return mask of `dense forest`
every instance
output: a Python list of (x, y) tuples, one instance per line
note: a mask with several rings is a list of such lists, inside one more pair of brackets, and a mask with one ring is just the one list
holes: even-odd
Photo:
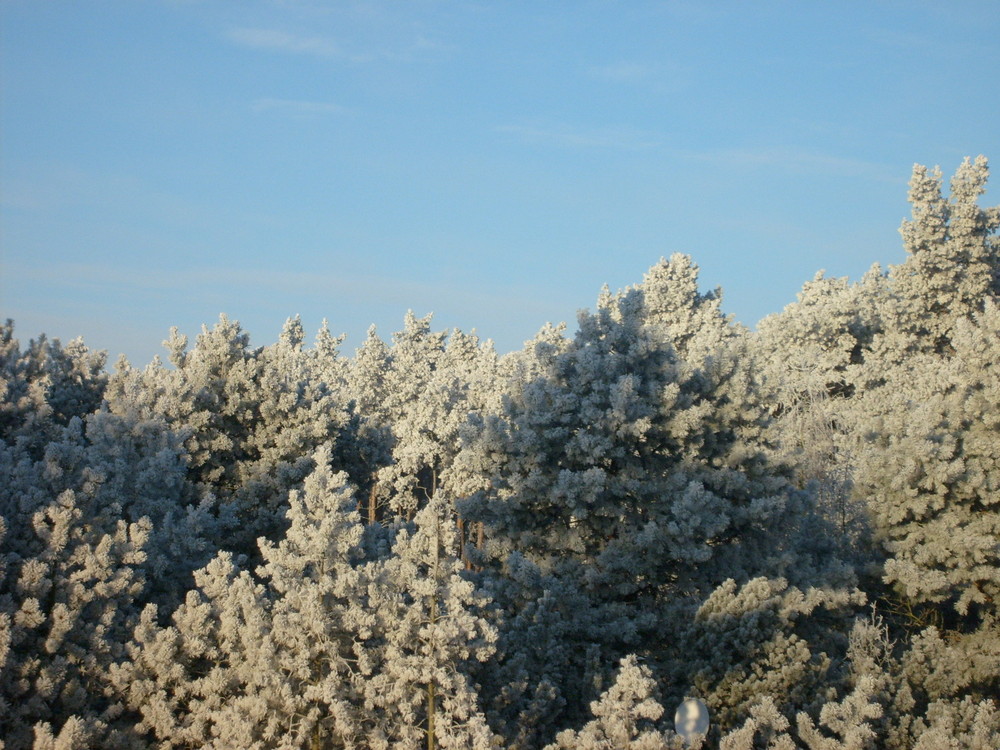
[[(580, 311), (576, 333), (547, 325), (519, 351), (499, 357), (489, 342), (409, 314), (389, 342), (373, 330), (351, 357), (325, 324), (310, 346), (298, 318), (289, 319), (277, 343), (254, 349), (238, 323), (223, 316), (191, 341), (175, 329), (164, 343), (167, 359), (138, 368), (121, 358), (109, 370), (103, 353), (39, 336), (22, 348), (9, 321), (0, 331), (0, 744), (5, 748), (557, 748), (997, 749), (1000, 735), (1000, 207), (981, 206), (989, 169), (983, 157), (962, 163), (947, 188), (939, 170), (914, 167), (900, 263), (853, 281), (817, 274), (790, 305), (749, 331), (724, 314), (720, 292), (699, 292), (697, 266), (683, 254), (659, 261), (635, 287), (601, 291), (593, 311)], [(712, 713), (707, 737), (687, 739), (674, 733), (674, 709), (686, 696), (701, 699)]]

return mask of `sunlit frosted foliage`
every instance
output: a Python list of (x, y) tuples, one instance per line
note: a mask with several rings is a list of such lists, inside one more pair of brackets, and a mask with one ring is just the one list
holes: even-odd
[[(28, 517), (13, 515), (19, 525), (28, 522), (30, 528), (19, 530), (19, 538), (3, 540), (4, 578), (0, 586), (0, 612), (9, 628), (5, 639), (9, 646), (0, 676), (0, 696), (6, 709), (0, 716), (0, 734), (12, 749), (30, 747), (35, 726), (43, 722), (50, 727), (39, 731), (59, 733), (69, 723), (68, 735), (98, 736), (106, 747), (127, 746), (126, 739), (108, 728), (122, 712), (105, 678), (108, 666), (125, 657), (124, 649), (135, 613), (131, 602), (143, 592), (142, 568), (150, 526), (147, 519), (130, 525), (121, 520), (104, 530), (85, 517), (72, 490), (67, 490)], [(14, 509), (5, 504), (5, 515)]]
[(1000, 380), (1000, 307), (989, 301), (981, 313), (954, 322), (950, 335), (954, 356), (914, 355), (906, 368), (887, 372), (888, 382), (871, 408), (876, 420), (871, 423), (872, 435), (858, 477), (858, 491), (866, 498), (880, 536), (889, 554), (885, 575), (908, 600), (919, 603), (946, 603), (965, 617), (972, 607), (995, 613), (1000, 589), (1000, 552), (996, 543), (1000, 530)]
[(578, 731), (567, 730), (558, 734), (555, 743), (547, 746), (546, 750), (574, 749), (585, 750), (667, 750), (686, 747), (698, 747), (698, 745), (686, 745), (672, 730), (660, 728), (672, 721), (672, 717), (664, 717), (664, 708), (657, 699), (658, 689), (649, 669), (638, 662), (634, 655), (622, 660), (614, 683), (590, 708), (594, 718)]
[(462, 577), (463, 566), (458, 556), (458, 538), (451, 507), (438, 496), (416, 514), (414, 531), (400, 530), (389, 557), (374, 566), (370, 605), (380, 643), (371, 655), (375, 659), (366, 688), (365, 705), (373, 724), (368, 733), (372, 747), (491, 748), (494, 737), (479, 709), (476, 692), (463, 667), (469, 661), (486, 661), (492, 655), (496, 632), (477, 611), (486, 603), (471, 582)]
[(994, 700), (975, 701), (967, 698), (959, 702), (935, 702), (928, 707), (926, 719), (919, 721), (919, 732), (916, 743), (912, 746), (914, 750), (989, 750), (1000, 746), (1000, 714)]
[(385, 347), (372, 331), (357, 355), (352, 373), (354, 394), (359, 403), (368, 405), (379, 424), (392, 433), (391, 461), (377, 472), (377, 484), (369, 501), (368, 520), (374, 521), (391, 514), (409, 518), (440, 490), (450, 494), (462, 479), (454, 465), (454, 458), (460, 446), (459, 433), (471, 414), (480, 412), (491, 399), (496, 400), (496, 382), (497, 358), (491, 342), (481, 344), (476, 336), (456, 330), (451, 333), (430, 331), (430, 317), (418, 318), (408, 312), (402, 330), (394, 334), (392, 347)]
[[(311, 454), (319, 445), (334, 441), (338, 467), (363, 475), (370, 470), (363, 455), (379, 453), (369, 449), (363, 425), (347, 410), (335, 339), (320, 332), (316, 351), (302, 350), (303, 334), (298, 319), (289, 319), (277, 344), (250, 351), (249, 338), (237, 323), (223, 316), (213, 329), (203, 328), (193, 349), (187, 350), (187, 338), (174, 330), (164, 344), (169, 351), (172, 370), (156, 360), (141, 371), (121, 361), (108, 387), (108, 401), (112, 412), (164, 419), (171, 428), (183, 434), (190, 480), (242, 514), (238, 533), (232, 540), (251, 550), (253, 534), (275, 534), (283, 523), (283, 504), (289, 489), (298, 486), (313, 467)], [(335, 377), (337, 382), (329, 383), (323, 377)]]
[(107, 379), (103, 369), (106, 357), (104, 352), (91, 352), (78, 338), (63, 347), (58, 339), (50, 341), (43, 335), (31, 340), (25, 350), (21, 351), (19, 341), (14, 338), (13, 321), (8, 319), (0, 328), (0, 438), (10, 443), (20, 440), (33, 448), (36, 456), (57, 427), (66, 425), (73, 416), (82, 417), (100, 405)]
[(720, 750), (756, 750), (761, 747), (770, 750), (797, 750), (797, 746), (786, 731), (789, 727), (789, 720), (778, 711), (771, 698), (765, 696), (750, 709), (748, 717), (742, 727), (724, 736), (720, 743)]
[(959, 320), (981, 310), (986, 296), (1000, 294), (998, 271), (1000, 267), (1000, 254), (996, 233), (1000, 223), (1000, 206), (982, 208), (977, 201), (984, 192), (989, 173), (986, 157), (980, 156), (973, 161), (967, 158), (959, 167), (951, 181), (950, 198), (943, 195), (941, 169), (930, 170), (920, 165), (914, 166), (909, 195), (914, 218), (903, 222), (900, 230), (908, 256), (906, 262), (892, 269), (893, 290), (899, 297), (899, 314), (902, 328), (919, 339), (923, 350), (945, 351), (948, 347), (953, 325)]
[(116, 681), (143, 718), (139, 728), (156, 736), (163, 747), (261, 748), (324, 745), (353, 748), (419, 747), (431, 733), (440, 747), (489, 747), (492, 736), (476, 707), (476, 694), (458, 667), (463, 660), (488, 658), (493, 631), (469, 609), (479, 605), (472, 585), (458, 576), (460, 565), (454, 554), (454, 524), (438, 502), (419, 514), (413, 534), (401, 531), (389, 558), (364, 560), (362, 524), (345, 474), (332, 474), (328, 448), (315, 454), (316, 470), (307, 478), (303, 492), (292, 491), (289, 500), (289, 531), (278, 545), (261, 540), (262, 565), (254, 577), (226, 552), (196, 574), (197, 587), (172, 617), (173, 626), (158, 628), (153, 608), (145, 610), (137, 632), (133, 663), (116, 672)]
[(713, 711), (717, 722), (724, 730), (732, 727), (766, 694), (785, 712), (797, 707), (817, 708), (815, 701), (824, 684), (830, 680), (830, 655), (821, 649), (831, 646), (827, 634), (813, 623), (815, 619), (863, 602), (862, 595), (845, 587), (824, 586), (801, 589), (790, 586), (786, 580), (758, 577), (740, 586), (733, 580), (726, 581), (707, 598), (690, 622), (682, 624), (671, 638), (685, 647), (673, 652), (675, 679), (690, 679)]

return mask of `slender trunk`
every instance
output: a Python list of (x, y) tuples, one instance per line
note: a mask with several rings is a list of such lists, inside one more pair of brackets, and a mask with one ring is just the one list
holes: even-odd
[[(435, 583), (435, 587), (430, 604), (431, 641), (432, 651), (432, 663), (436, 663), (436, 656), (433, 652), (436, 635), (434, 628), (437, 620), (437, 599), (438, 595), (437, 586), (439, 580), (440, 518), (436, 514), (435, 521), (435, 541), (433, 555), (433, 579)], [(434, 683), (432, 678), (427, 684), (427, 750), (435, 750), (436, 743), (435, 728), (435, 704), (436, 696)]]
[(428, 684), (428, 711), (427, 734), (427, 750), (435, 750), (436, 744), (434, 721), (435, 715), (435, 687), (433, 682)]
[(368, 522), (371, 526), (377, 522), (377, 491), (378, 487), (376, 482), (371, 488), (368, 501)]
[(466, 546), (469, 542), (467, 530), (464, 520), (461, 516), (456, 516), (456, 522), (459, 533), (459, 538), (460, 544), (459, 548), (462, 561), (466, 570), (471, 571), (473, 567), (471, 561), (466, 553)]

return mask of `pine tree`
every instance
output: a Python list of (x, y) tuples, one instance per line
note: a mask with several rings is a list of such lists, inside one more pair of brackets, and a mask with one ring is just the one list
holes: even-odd
[[(755, 442), (768, 416), (756, 400), (750, 373), (741, 365), (742, 339), (734, 332), (710, 326), (690, 332), (684, 346), (700, 354), (690, 361), (680, 359), (666, 335), (662, 317), (647, 318), (644, 286), (615, 297), (604, 295), (595, 314), (581, 313), (576, 339), (561, 351), (542, 341), (533, 344), (537, 362), (526, 367), (541, 374), (523, 383), (514, 383), (501, 415), (483, 428), (484, 439), (472, 443), (464, 460), (491, 470), (482, 454), (492, 455), (494, 480), (482, 485), (486, 491), (464, 503), (469, 514), (485, 521), (497, 548), (523, 551), (541, 564), (544, 570), (583, 564), (588, 585), (626, 596), (679, 588), (689, 591), (711, 577), (709, 559), (723, 559), (730, 570), (735, 562), (727, 546), (753, 545), (753, 527), (763, 531), (766, 517), (787, 506), (789, 484), (779, 471), (772, 470)], [(724, 574), (706, 588), (705, 594), (725, 578)]]
[(547, 746), (545, 750), (575, 749), (584, 750), (666, 750), (688, 747), (698, 748), (701, 744), (687, 745), (671, 730), (659, 728), (665, 710), (657, 699), (658, 688), (649, 668), (639, 664), (634, 654), (622, 659), (614, 684), (590, 707), (594, 718), (578, 731), (567, 730), (559, 733), (554, 743)]
[(894, 290), (899, 297), (898, 315), (900, 328), (916, 339), (914, 345), (921, 351), (948, 352), (953, 327), (957, 321), (980, 311), (986, 297), (1000, 295), (1000, 248), (996, 236), (1000, 221), (1000, 206), (982, 209), (976, 201), (984, 193), (989, 171), (986, 157), (980, 156), (973, 160), (965, 159), (952, 178), (950, 198), (944, 198), (942, 191), (942, 176), (939, 168), (929, 171), (923, 165), (914, 165), (909, 195), (914, 218), (903, 222), (900, 230), (908, 256), (905, 263), (890, 269)]
[(461, 671), (464, 660), (488, 658), (494, 633), (474, 610), (482, 604), (472, 584), (461, 578), (452, 517), (439, 499), (418, 514), (414, 533), (400, 530), (388, 557), (367, 558), (364, 528), (345, 474), (330, 469), (331, 451), (324, 447), (313, 457), (317, 466), (301, 491), (289, 494), (289, 530), (278, 544), (260, 539), (262, 563), (255, 578), (225, 551), (195, 575), (197, 586), (172, 616), (173, 626), (159, 628), (154, 607), (144, 610), (130, 661), (115, 672), (115, 683), (128, 694), (129, 705), (143, 717), (137, 728), (154, 736), (165, 747), (312, 747), (377, 748), (401, 747), (490, 748), (493, 737), (477, 707), (475, 689)]
[(10, 522), (2, 552), (8, 563), (0, 588), (0, 609), (9, 617), (9, 650), (0, 692), (12, 707), (5, 733), (14, 747), (30, 746), (26, 737), (33, 731), (55, 743), (88, 742), (101, 747), (132, 747), (135, 740), (122, 713), (123, 704), (108, 680), (109, 669), (126, 658), (124, 646), (144, 602), (177, 603), (189, 583), (190, 570), (208, 557), (208, 538), (214, 535), (214, 520), (208, 503), (198, 503), (186, 480), (182, 440), (158, 420), (135, 420), (100, 411), (72, 421), (52, 437), (41, 458), (35, 461), (33, 447), (22, 441), (0, 444), (0, 469), (8, 481), (0, 487), (0, 514)]
[(932, 354), (911, 357), (907, 367), (893, 371), (872, 405), (871, 436), (858, 479), (858, 490), (867, 500), (880, 538), (889, 556), (885, 570), (886, 581), (896, 586), (905, 599), (916, 605), (948, 604), (958, 616), (971, 618), (970, 625), (984, 616), (997, 614), (996, 602), (1000, 593), (1000, 556), (995, 543), (1000, 531), (1000, 418), (997, 408), (1000, 398), (1000, 306), (990, 301), (973, 319), (956, 320), (949, 332), (954, 355), (945, 359)]
[(486, 604), (471, 582), (463, 578), (453, 508), (437, 494), (415, 515), (415, 531), (399, 530), (390, 556), (376, 566), (377, 575), (370, 604), (383, 645), (377, 653), (378, 665), (372, 669), (366, 687), (365, 706), (372, 719), (367, 734), (372, 748), (492, 748), (495, 738), (479, 708), (477, 690), (467, 675), (469, 661), (485, 661), (493, 654), (496, 632), (478, 611)]
[(363, 747), (359, 696), (354, 685), (358, 656), (353, 645), (364, 633), (352, 632), (347, 611), (364, 606), (366, 581), (360, 568), (362, 527), (345, 474), (332, 473), (328, 447), (315, 454), (316, 469), (307, 479), (303, 492), (292, 491), (289, 498), (289, 531), (277, 546), (262, 539), (260, 581), (240, 567), (241, 561), (224, 551), (195, 575), (196, 587), (172, 616), (173, 626), (158, 627), (156, 609), (148, 607), (136, 632), (132, 660), (115, 674), (116, 683), (127, 693), (130, 705), (143, 717), (137, 728), (154, 736), (165, 747), (305, 747), (334, 741), (344, 747)]
[(313, 467), (311, 455), (318, 446), (333, 441), (339, 468), (352, 470), (359, 485), (367, 482), (367, 474), (375, 469), (367, 461), (381, 451), (369, 444), (382, 439), (366, 432), (348, 409), (342, 383), (327, 383), (322, 375), (336, 371), (335, 345), (329, 337), (319, 336), (325, 354), (302, 350), (303, 330), (298, 318), (288, 319), (277, 344), (250, 351), (248, 335), (237, 323), (223, 316), (212, 330), (204, 328), (193, 349), (187, 351), (187, 339), (174, 329), (165, 344), (174, 369), (167, 369), (157, 360), (140, 372), (123, 361), (108, 387), (109, 408), (115, 413), (162, 419), (173, 429), (185, 435), (184, 447), (188, 455), (188, 478), (204, 492), (216, 495), (225, 510), (239, 515), (239, 525), (229, 531), (228, 545), (240, 551), (254, 554), (254, 539), (261, 534), (277, 537), (284, 522), (284, 502), (290, 489), (298, 487)]
[[(83, 515), (73, 490), (65, 490), (57, 499), (25, 518), (17, 515), (19, 537), (3, 539), (4, 577), (0, 584), (0, 617), (5, 623), (6, 654), (0, 676), (0, 734), (10, 750), (32, 747), (33, 734), (66, 736), (108, 748), (132, 746), (127, 728), (123, 731), (113, 725), (123, 710), (107, 680), (108, 667), (125, 657), (124, 647), (135, 612), (131, 602), (144, 591), (142, 569), (149, 532), (149, 520), (132, 524), (120, 521), (106, 532)], [(4, 516), (17, 509), (3, 503)], [(26, 520), (31, 524), (26, 530), (20, 526)]]
[(107, 382), (107, 375), (103, 370), (107, 353), (90, 351), (79, 338), (63, 347), (58, 339), (50, 341), (44, 334), (30, 341), (24, 352), (14, 334), (14, 322), (9, 319), (0, 328), (0, 438), (9, 443), (22, 440), (37, 460), (47, 442), (75, 417), (83, 417), (100, 405)]

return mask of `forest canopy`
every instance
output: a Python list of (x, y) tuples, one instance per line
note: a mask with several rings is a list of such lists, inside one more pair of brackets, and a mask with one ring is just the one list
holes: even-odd
[[(601, 291), (594, 308), (579, 313), (576, 333), (547, 325), (519, 351), (499, 357), (490, 342), (409, 314), (388, 341), (373, 328), (352, 356), (325, 323), (309, 345), (299, 318), (288, 319), (277, 342), (255, 349), (239, 323), (224, 316), (191, 340), (173, 328), (160, 358), (140, 368), (121, 358), (108, 371), (105, 353), (39, 336), (22, 346), (8, 320), (0, 336), (0, 748), (519, 748), (930, 749), (1000, 748), (1000, 206), (983, 207), (988, 163), (982, 156), (961, 163), (946, 189), (940, 170), (914, 166), (900, 263), (854, 281), (817, 274), (791, 303), (750, 331), (725, 314), (721, 291), (699, 292), (697, 264), (680, 253), (658, 261), (634, 287)], [(686, 698), (700, 699), (711, 712), (708, 736), (677, 735), (673, 710)]]

